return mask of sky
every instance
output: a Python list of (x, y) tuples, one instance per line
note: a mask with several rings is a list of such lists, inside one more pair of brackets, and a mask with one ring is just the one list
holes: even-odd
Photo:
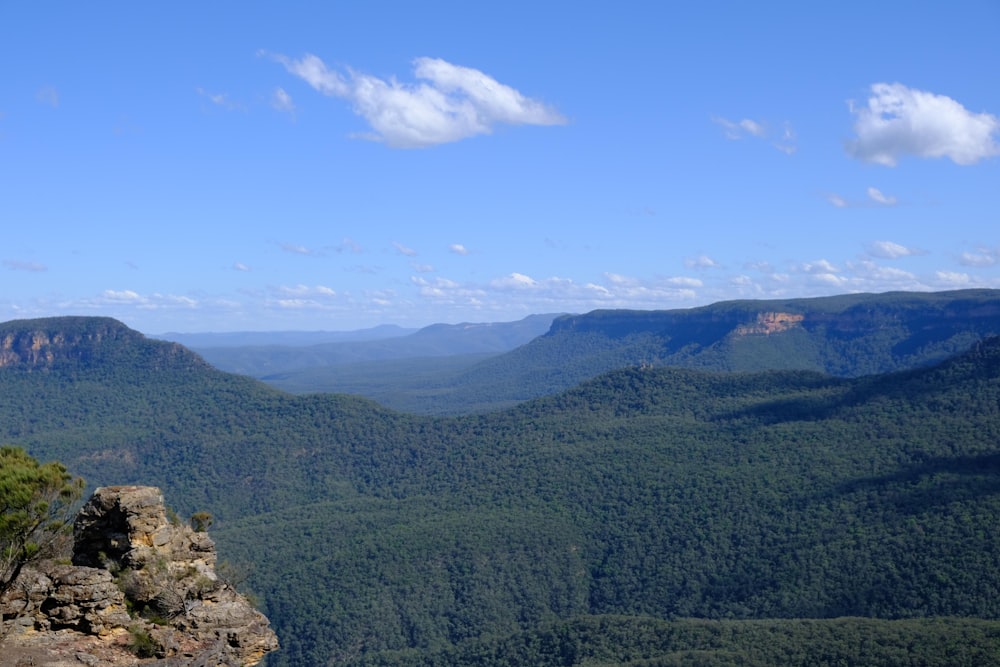
[(191, 2), (0, 2), (0, 321), (67, 315), (111, 316), (144, 333), (303, 330), (345, 331), (386, 324), (416, 327), (439, 323), (515, 321), (530, 314), (694, 307), (731, 299), (782, 299), (851, 293), (1000, 287), (1000, 1), (990, 0), (851, 2), (420, 2)]

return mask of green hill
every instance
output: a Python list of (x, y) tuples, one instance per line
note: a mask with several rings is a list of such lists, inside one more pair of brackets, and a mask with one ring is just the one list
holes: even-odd
[(267, 378), (274, 385), (289, 391), (345, 392), (365, 395), (395, 409), (428, 414), (461, 414), (490, 411), (566, 389), (606, 371), (635, 365), (670, 366), (726, 371), (809, 370), (841, 377), (853, 377), (930, 365), (960, 352), (984, 337), (1000, 334), (1000, 290), (965, 290), (952, 292), (863, 294), (804, 299), (724, 302), (698, 308), (663, 311), (597, 311), (587, 314), (555, 318), (549, 332), (514, 350), (479, 361), (459, 359), (450, 369), (432, 360), (420, 367), (415, 360), (401, 367), (389, 363), (374, 371), (370, 365), (300, 371)]
[[(804, 371), (721, 372), (676, 368), (630, 367), (603, 374), (573, 389), (490, 414), (450, 418), (409, 416), (348, 396), (290, 396), (247, 378), (221, 373), (178, 345), (149, 340), (110, 319), (70, 318), (0, 324), (0, 440), (25, 446), (39, 460), (59, 459), (94, 485), (138, 483), (160, 485), (182, 515), (208, 510), (222, 558), (250, 568), (247, 583), (259, 597), (283, 644), (270, 666), (342, 664), (449, 664), (450, 657), (495, 655), (474, 664), (517, 664), (514, 643), (548, 641), (555, 627), (589, 635), (568, 644), (581, 652), (547, 664), (640, 664), (637, 651), (649, 640), (628, 620), (602, 628), (585, 618), (711, 619), (740, 641), (649, 648), (649, 664), (679, 664), (677, 656), (692, 650), (706, 660), (682, 664), (767, 664), (761, 645), (787, 646), (802, 653), (811, 631), (831, 633), (830, 646), (866, 637), (886, 655), (902, 651), (927, 663), (967, 637), (996, 664), (1000, 594), (1000, 339), (989, 339), (936, 366), (851, 379)], [(792, 618), (955, 619), (938, 625), (866, 623), (835, 631), (792, 623)], [(830, 664), (894, 664), (864, 659)], [(750, 619), (771, 619), (771, 626), (745, 625)]]

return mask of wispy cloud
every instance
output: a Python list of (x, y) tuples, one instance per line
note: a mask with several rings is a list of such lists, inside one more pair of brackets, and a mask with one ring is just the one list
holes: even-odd
[(470, 254), (470, 252), (464, 245), (455, 243), (448, 246), (448, 250), (452, 253), (464, 256)]
[(243, 110), (244, 106), (240, 103), (232, 100), (227, 93), (215, 93), (208, 91), (198, 86), (196, 89), (197, 94), (208, 100), (214, 105), (227, 110), (232, 111)]
[(848, 107), (856, 117), (854, 128), (857, 138), (847, 144), (847, 151), (857, 159), (887, 166), (896, 166), (901, 157), (908, 155), (925, 158), (947, 157), (959, 165), (972, 165), (980, 160), (1000, 154), (1000, 147), (994, 137), (1000, 130), (1000, 118), (989, 113), (973, 113), (952, 98), (906, 87), (899, 83), (876, 83), (871, 86), (871, 93), (866, 106), (856, 108), (852, 101)]
[(943, 286), (956, 287), (961, 287), (968, 286), (971, 282), (971, 278), (968, 274), (964, 273), (945, 271), (937, 271), (935, 274), (937, 279)]
[(284, 297), (332, 297), (337, 295), (336, 291), (329, 287), (322, 285), (309, 286), (302, 284), (291, 286), (280, 286), (275, 289), (276, 293)]
[(197, 300), (187, 296), (156, 293), (146, 294), (145, 295), (133, 290), (115, 290), (109, 289), (103, 291), (91, 306), (125, 306), (132, 307), (142, 310), (177, 309), (177, 308), (190, 309), (196, 308), (200, 305)]
[(307, 256), (318, 256), (322, 254), (322, 252), (318, 250), (309, 248), (305, 246), (297, 244), (283, 242), (278, 245), (285, 252)]
[(283, 88), (279, 87), (273, 91), (271, 98), (271, 107), (281, 112), (290, 114), (294, 117), (296, 111), (296, 107), (290, 95), (283, 89)]
[(823, 274), (835, 274), (839, 272), (839, 269), (832, 263), (825, 259), (822, 259), (810, 262), (804, 262), (799, 265), (799, 270), (805, 273), (816, 275)]
[(722, 128), (727, 139), (734, 140), (739, 140), (748, 136), (763, 137), (766, 133), (762, 124), (750, 119), (744, 119), (737, 121), (733, 121), (723, 117), (716, 116), (712, 116), (711, 120)]
[(6, 268), (11, 270), (31, 272), (42, 272), (47, 271), (48, 267), (41, 263), (37, 262), (12, 259), (2, 259), (2, 265)]
[(719, 263), (711, 257), (703, 254), (696, 257), (685, 258), (684, 265), (689, 268), (702, 269), (706, 269), (719, 268)]
[(974, 252), (964, 252), (959, 257), (959, 263), (964, 266), (975, 267), (987, 267), (997, 265), (1000, 261), (1000, 249), (980, 248)]
[(412, 257), (416, 256), (418, 254), (417, 251), (402, 244), (398, 242), (393, 242), (393, 246), (398, 253), (405, 256)]
[(394, 78), (385, 80), (348, 69), (342, 73), (330, 68), (318, 57), (309, 53), (297, 60), (280, 54), (260, 53), (282, 64), (292, 74), (302, 79), (321, 94), (348, 100), (356, 113), (367, 121), (374, 133), (361, 136), (383, 142), (393, 148), (421, 148), (491, 133), (496, 125), (557, 125), (566, 123), (566, 119), (551, 107), (525, 96), (515, 89), (499, 82), (479, 70), (455, 65), (441, 59), (423, 57), (413, 60), (414, 74), (420, 83), (401, 83)]
[[(726, 138), (735, 141), (750, 137), (766, 139), (771, 135), (766, 124), (747, 118), (735, 121), (719, 116), (712, 116), (711, 121), (721, 127)], [(771, 142), (774, 148), (788, 155), (795, 153), (797, 149), (796, 141), (797, 137), (789, 122), (785, 122), (782, 126), (782, 130), (779, 136)]]
[(238, 261), (233, 263), (232, 268), (234, 270), (242, 272), (251, 272), (252, 268), (248, 265)]
[(836, 193), (827, 194), (826, 198), (829, 203), (838, 208), (870, 208), (874, 206), (880, 206), (889, 207), (897, 205), (898, 201), (896, 197), (891, 195), (886, 194), (874, 187), (868, 187), (866, 191), (867, 199), (849, 199)]
[(364, 252), (364, 248), (351, 238), (345, 237), (338, 243), (317, 248), (289, 242), (279, 242), (275, 244), (285, 252), (304, 256), (319, 257), (326, 257), (334, 253), (339, 254), (346, 253), (359, 254)]
[(785, 122), (783, 126), (783, 130), (780, 138), (772, 142), (772, 145), (778, 150), (788, 155), (794, 154), (797, 149), (797, 136), (792, 128), (790, 123)]
[(867, 192), (870, 199), (880, 204), (888, 206), (894, 206), (897, 202), (896, 197), (883, 194), (881, 191), (873, 187), (868, 187)]
[(876, 241), (869, 245), (868, 253), (872, 256), (889, 259), (894, 259), (927, 254), (922, 250), (907, 247), (900, 244), (889, 241)]

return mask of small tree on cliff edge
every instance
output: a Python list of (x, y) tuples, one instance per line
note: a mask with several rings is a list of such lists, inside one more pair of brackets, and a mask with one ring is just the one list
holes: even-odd
[(19, 447), (2, 446), (0, 450), (0, 594), (6, 592), (12, 585), (26, 564), (43, 556), (72, 517), (75, 502), (79, 499), (84, 488), (84, 480), (71, 476), (62, 464), (55, 462), (41, 464)]

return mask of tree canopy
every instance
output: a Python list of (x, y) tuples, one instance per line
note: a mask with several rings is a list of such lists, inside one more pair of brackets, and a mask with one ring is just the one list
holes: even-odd
[(72, 476), (62, 464), (55, 462), (41, 464), (22, 449), (5, 445), (0, 450), (0, 594), (8, 590), (27, 563), (46, 554), (46, 550), (52, 543), (71, 517), (74, 505), (82, 493), (84, 486), (83, 480)]

